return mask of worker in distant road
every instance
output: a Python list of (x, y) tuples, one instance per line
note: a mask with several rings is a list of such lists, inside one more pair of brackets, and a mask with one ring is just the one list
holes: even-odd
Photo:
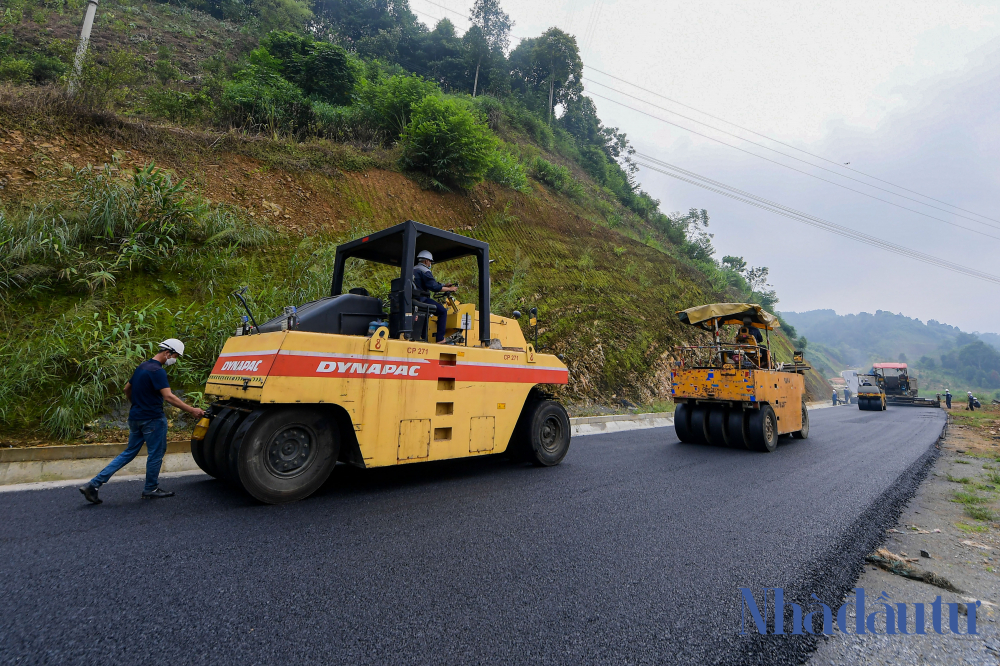
[(851, 395), (850, 389), (845, 387), (844, 392), (844, 399), (843, 401), (845, 405), (849, 405), (850, 403), (850, 393)]
[(838, 403), (838, 392), (836, 388), (834, 388), (832, 392), (832, 405), (837, 407)]
[(946, 389), (946, 393), (945, 396), (947, 409), (951, 410), (952, 406), (952, 394), (951, 394), (949, 389)]
[(128, 420), (130, 433), (127, 448), (90, 482), (78, 488), (88, 501), (95, 504), (102, 503), (97, 491), (113, 475), (137, 456), (144, 442), (147, 448), (146, 481), (141, 497), (147, 499), (171, 497), (175, 494), (159, 488), (158, 479), (163, 457), (166, 449), (167, 419), (163, 410), (164, 400), (200, 419), (205, 415), (204, 410), (189, 405), (172, 393), (164, 367), (174, 364), (183, 354), (184, 346), (181, 341), (171, 338), (159, 343), (157, 354), (137, 367), (123, 391), (131, 406)]
[[(420, 292), (432, 292), (451, 293), (457, 291), (457, 287), (450, 285), (443, 285), (435, 280), (431, 269), (433, 262), (433, 256), (431, 252), (424, 250), (417, 255), (418, 262), (413, 271), (414, 284)], [(420, 297), (419, 301), (435, 307), (438, 320), (437, 330), (435, 334), (436, 342), (440, 343), (444, 341), (445, 325), (447, 314), (447, 309), (428, 295)]]
[(968, 393), (968, 411), (975, 411), (975, 398), (970, 390)]

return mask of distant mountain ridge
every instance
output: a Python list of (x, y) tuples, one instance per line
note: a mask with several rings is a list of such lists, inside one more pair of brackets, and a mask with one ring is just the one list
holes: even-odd
[(833, 377), (846, 367), (866, 368), (876, 361), (905, 361), (922, 377), (921, 388), (939, 385), (953, 388), (966, 381), (971, 387), (1000, 388), (1000, 375), (993, 377), (994, 371), (1000, 368), (1000, 335), (993, 333), (967, 333), (956, 327), (930, 319), (925, 323), (918, 319), (882, 310), (871, 313), (838, 315), (834, 310), (825, 309), (803, 312), (781, 312), (781, 317), (795, 329), (795, 337), (806, 340), (806, 357), (825, 377)]

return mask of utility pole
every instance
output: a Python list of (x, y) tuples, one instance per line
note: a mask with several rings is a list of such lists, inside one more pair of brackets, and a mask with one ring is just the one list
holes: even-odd
[(69, 84), (69, 95), (74, 96), (78, 88), (78, 83), (87, 49), (98, 4), (98, 0), (88, 0), (87, 6), (78, 46), (74, 62), (73, 71)]

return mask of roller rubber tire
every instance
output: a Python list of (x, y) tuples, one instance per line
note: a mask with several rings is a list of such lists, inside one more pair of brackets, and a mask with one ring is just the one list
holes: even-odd
[(692, 433), (690, 424), (691, 408), (688, 404), (679, 404), (675, 407), (674, 418), (674, 423), (675, 433), (679, 441), (687, 443), (695, 443)]
[(772, 452), (777, 448), (778, 434), (776, 416), (772, 407), (765, 404), (758, 409), (750, 413), (747, 424), (749, 437), (752, 450), (760, 452)]
[(692, 443), (705, 444), (709, 443), (708, 422), (708, 417), (709, 409), (701, 405), (697, 405), (692, 409), (691, 416), (691, 427)]
[(729, 410), (728, 415), (729, 422), (728, 425), (729, 443), (732, 448), (748, 450), (750, 449), (746, 428), (746, 413), (742, 408)]
[[(204, 457), (204, 450), (205, 442), (209, 436), (208, 430), (205, 435), (201, 440), (191, 439), (191, 454), (198, 467), (207, 474), (209, 473)], [(214, 417), (210, 422), (209, 431), (211, 431), (215, 419)]]
[(558, 401), (542, 400), (534, 404), (532, 412), (525, 415), (521, 436), (527, 460), (537, 466), (550, 466), (559, 465), (568, 452), (571, 438), (571, 426), (565, 409)]
[(721, 407), (716, 407), (709, 410), (708, 423), (708, 428), (709, 442), (713, 445), (727, 448), (731, 446), (728, 430), (728, 420), (729, 410)]
[(227, 449), (226, 467), (224, 476), (227, 481), (242, 488), (242, 482), (240, 478), (239, 467), (239, 452), (247, 434), (259, 418), (267, 412), (267, 410), (259, 409), (255, 409), (240, 422), (230, 439), (230, 443)]
[(238, 468), (239, 480), (246, 491), (259, 501), (269, 504), (279, 504), (301, 500), (314, 492), (328, 479), (336, 464), (340, 445), (339, 426), (333, 418), (318, 410), (301, 407), (276, 407), (259, 411), (246, 432), (242, 434), (238, 454)]
[(807, 407), (805, 402), (803, 399), (802, 406), (802, 429), (792, 433), (792, 437), (799, 439), (807, 439), (809, 434), (809, 416)]
[(212, 457), (207, 455), (207, 452), (211, 450), (212, 443), (216, 437), (224, 416), (228, 413), (229, 409), (223, 408), (211, 419), (209, 427), (204, 438), (200, 443), (192, 439), (192, 455), (201, 470), (216, 479), (217, 473), (214, 467)]
[(229, 480), (228, 457), (229, 447), (233, 436), (239, 425), (247, 415), (244, 411), (231, 409), (220, 424), (219, 431), (209, 447), (206, 447), (204, 452), (207, 462), (213, 469), (215, 478), (225, 481)]

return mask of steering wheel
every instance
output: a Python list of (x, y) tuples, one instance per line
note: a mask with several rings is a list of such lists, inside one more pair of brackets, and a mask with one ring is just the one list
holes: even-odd
[[(447, 304), (454, 296), (456, 292), (436, 292), (433, 296), (434, 299), (443, 304)], [(449, 287), (453, 286), (457, 288), (459, 285), (458, 281), (454, 283), (450, 283), (442, 286)]]

